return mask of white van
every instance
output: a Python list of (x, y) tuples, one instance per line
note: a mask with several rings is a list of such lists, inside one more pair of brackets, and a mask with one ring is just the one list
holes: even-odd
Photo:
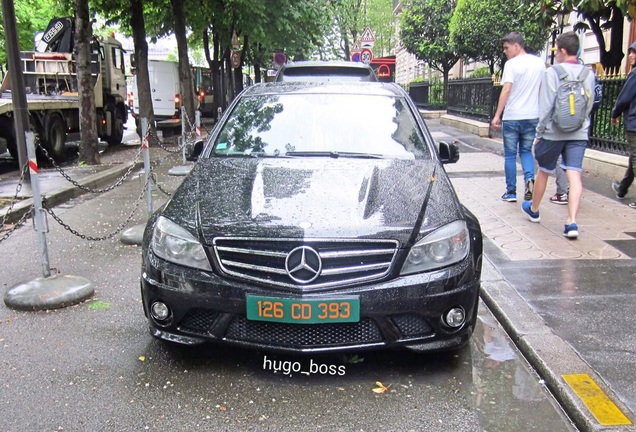
[[(160, 60), (148, 60), (148, 67), (152, 101), (155, 119), (157, 122), (170, 119), (180, 119), (181, 102), (178, 67), (178, 63)], [(137, 76), (133, 75), (132, 85), (133, 115), (137, 119), (139, 115), (139, 100), (136, 80)]]

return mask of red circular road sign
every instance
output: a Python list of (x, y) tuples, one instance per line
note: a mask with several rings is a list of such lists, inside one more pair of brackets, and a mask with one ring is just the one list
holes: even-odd
[(241, 63), (241, 56), (240, 51), (232, 51), (231, 54), (231, 64), (233, 68), (237, 68), (240, 67)]
[(373, 55), (371, 50), (367, 48), (366, 48), (361, 51), (360, 56), (361, 61), (365, 64), (370, 64), (373, 58)]
[(276, 52), (274, 55), (274, 62), (276, 65), (281, 66), (286, 63), (287, 59), (285, 54), (282, 52)]

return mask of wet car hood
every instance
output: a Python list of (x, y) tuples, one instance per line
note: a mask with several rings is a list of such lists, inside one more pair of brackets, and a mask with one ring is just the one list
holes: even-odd
[(199, 161), (165, 208), (164, 215), (201, 236), (206, 244), (217, 236), (242, 236), (272, 238), (388, 238), (405, 243), (411, 236), (429, 189), (431, 194), (423, 222), (424, 229), (459, 219), (460, 208), (447, 176), (439, 166), (433, 178), (436, 162), (427, 160), (328, 158), (214, 158)]

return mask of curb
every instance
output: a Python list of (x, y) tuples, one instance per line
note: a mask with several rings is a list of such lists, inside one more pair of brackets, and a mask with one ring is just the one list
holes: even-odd
[(480, 296), (519, 350), (544, 381), (551, 393), (578, 428), (585, 431), (636, 431), (636, 426), (613, 426), (601, 425), (578, 396), (564, 380), (562, 376), (573, 373), (589, 375), (626, 416), (633, 419), (634, 415), (621, 401), (608, 385), (579, 355), (572, 346), (555, 334), (497, 270), (486, 254), (484, 254)]
[[(133, 170), (140, 169), (143, 165), (142, 161), (134, 163), (124, 163), (86, 177), (76, 182), (83, 186), (93, 188), (101, 188), (111, 181), (120, 177), (133, 166)], [(46, 194), (42, 194), (42, 201), (51, 206), (55, 206), (75, 197), (89, 193), (69, 183), (69, 186)], [(29, 198), (15, 204), (11, 212), (7, 214), (5, 209), (0, 211), (0, 218), (4, 218), (4, 223), (13, 223), (19, 220), (25, 213), (29, 212), (33, 204), (33, 198)]]

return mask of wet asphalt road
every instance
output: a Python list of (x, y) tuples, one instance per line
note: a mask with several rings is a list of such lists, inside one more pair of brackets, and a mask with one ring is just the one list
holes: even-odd
[[(452, 354), (418, 355), (401, 351), (359, 353), (357, 358), (350, 356), (284, 356), (224, 347), (180, 348), (154, 340), (148, 333), (139, 295), (140, 248), (119, 243), (116, 238), (95, 243), (71, 234), (49, 217), (48, 249), (52, 272), (88, 278), (94, 285), (96, 297), (82, 304), (49, 312), (17, 312), (0, 305), (0, 431), (17, 431), (258, 430), (309, 430), (546, 431), (575, 430), (482, 303), (479, 324), (470, 345)], [(95, 237), (106, 236), (131, 214), (144, 182), (138, 177), (110, 192), (97, 196), (86, 195), (54, 209), (57, 215), (77, 232)], [(36, 237), (29, 223), (0, 244), (0, 258), (5, 264), (0, 271), (3, 292), (12, 285), (41, 276)], [(298, 362), (305, 372), (313, 364), (343, 366), (344, 375), (294, 373), (290, 376), (268, 369), (269, 361)], [(164, 175), (168, 168), (181, 163), (178, 156), (167, 157), (157, 168), (164, 189), (173, 190), (183, 178)], [(145, 201), (133, 215), (130, 225), (141, 223), (146, 219)], [(377, 380), (389, 389), (383, 393), (373, 393)], [(155, 196), (155, 208), (166, 198), (159, 191)]]

